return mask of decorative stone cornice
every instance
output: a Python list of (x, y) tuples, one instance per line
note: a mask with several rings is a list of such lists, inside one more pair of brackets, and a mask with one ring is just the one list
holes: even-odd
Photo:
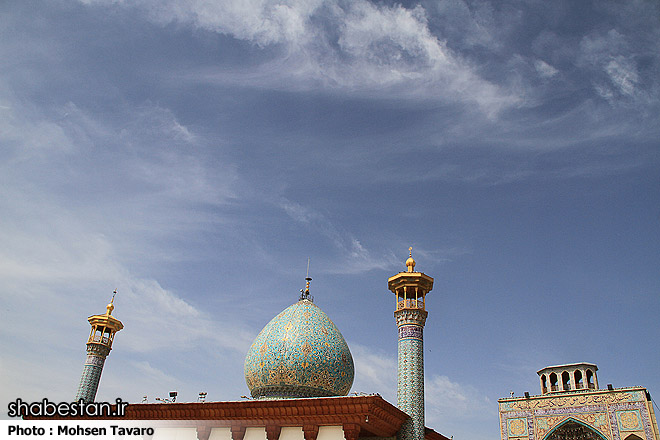
[(397, 327), (404, 325), (413, 325), (424, 326), (428, 313), (427, 311), (420, 309), (401, 309), (394, 312), (394, 314), (396, 321)]
[(97, 343), (88, 343), (87, 346), (87, 353), (90, 354), (103, 357), (107, 357), (110, 353), (111, 347)]

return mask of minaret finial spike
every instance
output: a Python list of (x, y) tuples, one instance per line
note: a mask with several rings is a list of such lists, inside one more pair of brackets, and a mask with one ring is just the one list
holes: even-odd
[(114, 304), (113, 304), (115, 297), (117, 293), (117, 289), (116, 288), (113, 292), (113, 294), (112, 298), (110, 302), (107, 306), (107, 315), (110, 315), (112, 312), (114, 308)]
[(406, 265), (408, 273), (409, 272), (414, 272), (415, 265), (416, 263), (412, 256), (412, 247), (413, 246), (409, 247), (409, 257), (406, 261)]

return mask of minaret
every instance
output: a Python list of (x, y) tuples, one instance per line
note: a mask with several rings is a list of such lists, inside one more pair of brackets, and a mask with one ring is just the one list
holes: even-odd
[(394, 314), (398, 330), (398, 365), (397, 406), (411, 417), (402, 427), (398, 435), (398, 440), (425, 440), (424, 385), (423, 338), (423, 330), (428, 313), (425, 308), (425, 296), (433, 287), (433, 278), (415, 270), (415, 261), (412, 257), (412, 248), (410, 248), (410, 256), (406, 262), (407, 271), (398, 273), (388, 279), (388, 288), (395, 294), (396, 302), (396, 310)]
[[(115, 333), (119, 331), (123, 328), (123, 323), (111, 315), (114, 308), (114, 294), (110, 302), (107, 306), (106, 314), (89, 316), (88, 320), (91, 326), (91, 330), (87, 345), (87, 357), (84, 366), (79, 387), (74, 401), (84, 400), (86, 402), (93, 402), (95, 399), (101, 375), (105, 360), (110, 352)], [(113, 294), (117, 293), (116, 289)]]

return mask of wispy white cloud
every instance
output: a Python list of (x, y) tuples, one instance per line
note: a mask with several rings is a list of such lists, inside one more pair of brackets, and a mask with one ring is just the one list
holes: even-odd
[[(123, 332), (123, 346), (138, 353), (143, 353), (165, 349), (172, 351), (188, 348), (193, 345), (201, 347), (210, 344), (217, 349), (231, 350), (241, 354), (247, 351), (255, 335), (253, 331), (226, 317), (222, 320), (216, 320), (210, 315), (200, 310), (173, 292), (164, 289), (154, 280), (127, 279), (121, 285), (122, 300), (126, 305), (122, 312), (122, 317), (133, 324)], [(146, 315), (143, 310), (151, 310)]]
[(319, 214), (297, 203), (287, 200), (282, 200), (280, 205), (283, 210), (293, 219), (299, 222), (308, 224), (312, 221), (316, 219), (320, 218)]
[[(395, 95), (475, 104), (487, 114), (492, 115), (501, 109), (521, 103), (518, 96), (481, 78), (469, 64), (450, 49), (429, 30), (425, 9), (420, 6), (406, 8), (400, 5), (388, 6), (363, 0), (348, 2), (337, 0), (295, 1), (270, 1), (266, 0), (213, 2), (195, 1), (190, 2), (141, 0), (137, 2), (118, 2), (125, 7), (136, 7), (142, 10), (153, 20), (160, 23), (179, 22), (251, 42), (263, 48), (268, 47), (281, 55), (278, 61), (267, 63), (236, 75), (231, 72), (218, 71), (189, 76), (214, 81), (239, 81), (279, 88), (286, 84), (297, 88), (303, 85), (372, 93), (387, 88), (389, 96)], [(108, 0), (85, 0), (87, 4), (117, 4)]]
[[(457, 382), (444, 375), (434, 374), (427, 370), (425, 384), (426, 425), (439, 428), (443, 434), (449, 434), (444, 430), (459, 425), (454, 421), (459, 420), (491, 419), (497, 412), (497, 404), (484, 393), (471, 385)], [(378, 391), (387, 401), (396, 402), (396, 380), (397, 362), (396, 357), (356, 343), (350, 343), (356, 369), (356, 377), (352, 391), (369, 393)]]
[(354, 361), (356, 374), (352, 390), (355, 392), (374, 393), (376, 392), (382, 395), (388, 401), (396, 401), (396, 382), (397, 360), (389, 354), (376, 351), (372, 348), (351, 341), (350, 346)]
[(534, 66), (541, 77), (546, 78), (550, 78), (554, 76), (558, 73), (558, 70), (544, 61), (542, 60), (537, 60), (534, 62)]
[[(203, 163), (203, 151), (194, 143), (195, 135), (177, 121), (169, 110), (146, 104), (126, 121), (112, 123), (110, 119), (101, 120), (70, 102), (49, 114), (34, 111), (19, 102), (13, 102), (7, 118), (1, 118), (0, 142), (9, 146), (4, 152), (4, 160), (0, 166), (0, 198), (4, 213), (0, 223), (0, 272), (7, 279), (60, 281), (78, 279), (86, 280), (133, 279), (127, 286), (131, 291), (146, 293), (155, 303), (171, 294), (147, 282), (129, 274), (124, 265), (122, 252), (139, 251), (150, 235), (166, 237), (189, 230), (196, 223), (212, 222), (202, 211), (191, 215), (187, 208), (192, 205), (218, 205), (233, 196), (233, 170), (231, 166), (210, 169)], [(190, 307), (178, 302), (170, 311), (190, 313)], [(172, 305), (171, 295), (168, 301), (161, 301), (162, 306)]]
[(605, 70), (614, 84), (622, 94), (630, 96), (634, 95), (636, 86), (638, 82), (638, 76), (636, 68), (630, 60), (622, 56), (616, 56), (609, 60), (605, 67)]
[(593, 33), (585, 36), (580, 43), (580, 53), (578, 59), (578, 65), (595, 69), (593, 84), (595, 89), (600, 96), (612, 102), (622, 96), (636, 98), (640, 97), (638, 89), (639, 76), (633, 54), (626, 37), (614, 29), (606, 33)]
[[(173, 354), (196, 346), (214, 353), (244, 354), (252, 339), (254, 331), (229, 317), (219, 320), (173, 290), (164, 288), (150, 275), (151, 269), (177, 256), (169, 244), (215, 223), (216, 219), (193, 207), (219, 206), (232, 196), (233, 170), (232, 166), (209, 168), (203, 162), (203, 143), (168, 110), (148, 103), (124, 119), (102, 118), (71, 103), (48, 110), (36, 110), (17, 99), (8, 98), (4, 118), (0, 118), (0, 143), (4, 146), (0, 168), (0, 202), (3, 214), (0, 220), (0, 300), (4, 309), (29, 312), (16, 313), (2, 323), (3, 333), (19, 339), (26, 349), (48, 357), (46, 343), (54, 350), (51, 361), (58, 369), (51, 372), (38, 371), (44, 364), (36, 361), (27, 376), (19, 359), (6, 357), (2, 366), (17, 396), (54, 381), (50, 375), (73, 370), (67, 357), (81, 358), (71, 354), (70, 347), (78, 347), (87, 330), (78, 335), (80, 319), (95, 313), (102, 313), (114, 287), (120, 289), (114, 314), (127, 324), (118, 337), (123, 351), (137, 353), (145, 357), (164, 351)], [(57, 316), (56, 331), (43, 333), (43, 316)], [(139, 361), (144, 374), (167, 380), (145, 361)], [(59, 394), (70, 388), (73, 395), (76, 385), (61, 383)], [(44, 382), (34, 384), (24, 376), (40, 377)], [(140, 260), (139, 269), (132, 267)]]
[[(503, 28), (505, 24), (497, 21), (493, 5), (489, 2), (483, 1), (448, 0), (448, 1), (429, 3), (429, 8), (434, 8), (434, 12), (438, 15), (438, 22), (442, 23), (439, 32), (456, 44), (461, 44), (467, 47), (480, 46), (494, 51), (502, 48), (504, 41), (500, 34), (507, 32)], [(518, 18), (509, 14), (506, 24), (511, 25), (516, 22)]]
[(392, 254), (382, 255), (375, 255), (368, 249), (352, 234), (340, 228), (326, 216), (317, 211), (286, 199), (282, 199), (279, 205), (292, 219), (315, 231), (331, 243), (341, 254), (341, 261), (327, 264), (324, 270), (329, 273), (359, 273), (390, 267), (400, 263)]
[(425, 382), (426, 393), (429, 412), (437, 417), (450, 417), (455, 416), (466, 417), (480, 415), (484, 412), (495, 412), (496, 405), (492, 402), (486, 396), (470, 385), (465, 385), (452, 381), (449, 377), (442, 375), (432, 375)]
[(152, 366), (148, 361), (135, 361), (130, 363), (140, 374), (142, 380), (147, 381), (151, 381), (160, 383), (164, 385), (167, 385), (171, 383), (176, 383), (177, 379), (174, 377), (164, 372), (160, 369)]

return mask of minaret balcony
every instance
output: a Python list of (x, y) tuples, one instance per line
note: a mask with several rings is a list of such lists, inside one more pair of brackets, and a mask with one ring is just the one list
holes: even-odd
[(405, 299), (397, 301), (396, 310), (411, 309), (418, 309), (425, 310), (424, 300), (421, 298), (417, 299)]
[(102, 337), (100, 335), (96, 335), (88, 342), (92, 342), (101, 343), (107, 345), (111, 344), (110, 343), (110, 338), (106, 336)]

